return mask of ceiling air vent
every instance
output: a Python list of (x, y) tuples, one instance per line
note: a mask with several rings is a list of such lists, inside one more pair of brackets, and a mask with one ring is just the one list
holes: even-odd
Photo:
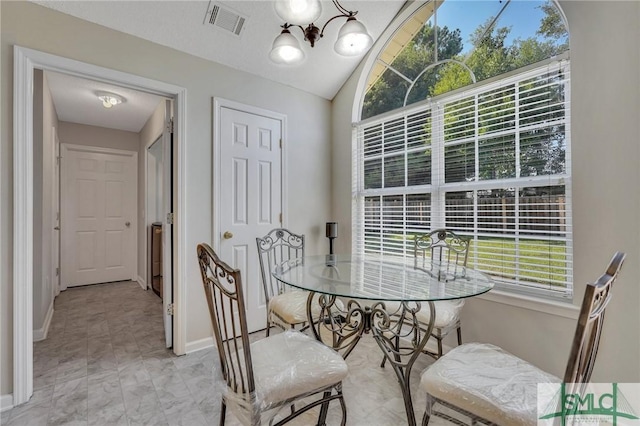
[(205, 24), (211, 25), (217, 28), (228, 31), (240, 37), (246, 21), (246, 17), (241, 15), (227, 6), (219, 3), (210, 2), (205, 18)]

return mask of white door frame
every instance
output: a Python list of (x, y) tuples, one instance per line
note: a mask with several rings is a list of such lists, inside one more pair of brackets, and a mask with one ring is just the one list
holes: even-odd
[(109, 83), (175, 99), (175, 137), (177, 145), (177, 172), (174, 178), (174, 205), (176, 209), (174, 260), (176, 267), (176, 279), (174, 283), (174, 303), (176, 307), (174, 319), (174, 352), (179, 355), (185, 354), (186, 338), (186, 237), (185, 228), (186, 114), (186, 89), (182, 87), (18, 46), (14, 46), (13, 140), (13, 293), (13, 404), (18, 405), (28, 401), (33, 392), (33, 239), (33, 105), (34, 69), (54, 71)]
[[(134, 207), (135, 211), (131, 220), (131, 230), (133, 237), (134, 248), (133, 250), (135, 255), (133, 259), (132, 273), (129, 278), (133, 281), (137, 280), (138, 264), (138, 247), (139, 249), (138, 238), (139, 216), (137, 211), (138, 189), (138, 152), (134, 151), (122, 150), (118, 149), (63, 143), (61, 145), (61, 155), (63, 159), (68, 158), (70, 151), (79, 152), (116, 155), (130, 159), (133, 163), (135, 183), (133, 190), (134, 192), (133, 199), (136, 203)], [(69, 188), (63, 188), (64, 179), (61, 179), (61, 200), (62, 198), (62, 189), (67, 195)], [(62, 243), (62, 235), (68, 230), (62, 227), (60, 238)], [(61, 272), (66, 264), (61, 262)], [(68, 278), (68, 271), (64, 275)], [(64, 289), (68, 288), (65, 283)], [(62, 202), (61, 204), (61, 213), (62, 211)], [(61, 177), (62, 175), (62, 167), (61, 169)]]
[(281, 136), (282, 140), (281, 159), (281, 187), (282, 185), (281, 211), (283, 215), (282, 226), (286, 228), (288, 223), (288, 213), (287, 208), (288, 204), (287, 153), (287, 119), (286, 115), (267, 110), (218, 97), (213, 97), (214, 121), (213, 148), (213, 195), (212, 199), (213, 203), (212, 210), (213, 217), (212, 230), (212, 242), (214, 251), (219, 251), (222, 237), (220, 221), (221, 217), (221, 187), (222, 183), (221, 168), (221, 140), (220, 117), (222, 108), (228, 108), (257, 115), (260, 115), (278, 120), (282, 123)]

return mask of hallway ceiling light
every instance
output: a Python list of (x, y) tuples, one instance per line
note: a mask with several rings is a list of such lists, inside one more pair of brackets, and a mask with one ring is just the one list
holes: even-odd
[(320, 0), (276, 0), (275, 5), (276, 14), (285, 22), (282, 26), (283, 30), (274, 41), (270, 55), (271, 61), (281, 64), (296, 64), (304, 59), (304, 53), (298, 41), (288, 29), (294, 26), (300, 28), (304, 36), (304, 40), (309, 42), (313, 48), (316, 41), (324, 36), (324, 30), (330, 22), (338, 18), (346, 18), (346, 22), (339, 31), (337, 40), (333, 49), (342, 56), (356, 56), (364, 52), (372, 45), (373, 41), (365, 26), (354, 17), (359, 11), (349, 11), (339, 4), (338, 0), (331, 0), (340, 13), (331, 18), (319, 29), (314, 23), (321, 15), (322, 9)]
[(112, 93), (103, 92), (98, 94), (98, 99), (101, 101), (104, 108), (110, 108), (123, 102), (125, 100), (122, 97)]

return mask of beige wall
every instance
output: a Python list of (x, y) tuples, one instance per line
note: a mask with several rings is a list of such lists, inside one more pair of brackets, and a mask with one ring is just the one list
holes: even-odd
[(52, 307), (53, 299), (53, 289), (55, 276), (52, 257), (54, 216), (53, 193), (55, 158), (53, 130), (58, 128), (58, 118), (45, 74), (40, 70), (35, 70), (34, 76), (34, 180), (33, 219), (34, 223), (33, 236), (33, 324), (34, 334), (42, 335), (46, 331), (44, 327), (47, 314)]
[(61, 143), (98, 147), (112, 149), (131, 151), (139, 151), (140, 138), (139, 133), (87, 125), (61, 121), (59, 127), (59, 138)]
[[(43, 80), (43, 158), (42, 207), (41, 215), (43, 228), (42, 239), (42, 272), (43, 282), (41, 304), (41, 313), (46, 316), (52, 306), (54, 295), (54, 284), (56, 279), (52, 257), (54, 241), (53, 228), (55, 224), (55, 213), (54, 192), (56, 159), (54, 132), (59, 132), (59, 121), (49, 86), (46, 73)], [(34, 323), (34, 329), (41, 329), (45, 324), (39, 325)], [(34, 217), (38, 216), (34, 208)]]
[(185, 196), (187, 221), (186, 238), (188, 263), (186, 272), (187, 343), (210, 337), (210, 324), (195, 256), (197, 242), (211, 241), (212, 225), (212, 97), (216, 96), (274, 111), (286, 115), (288, 119), (287, 163), (289, 200), (287, 226), (306, 234), (309, 254), (326, 251), (326, 241), (322, 229), (329, 216), (330, 192), (329, 175), (331, 103), (319, 97), (239, 71), (235, 70), (59, 13), (28, 2), (0, 2), (1, 28), (1, 79), (0, 212), (0, 261), (2, 298), (0, 302), (1, 327), (0, 345), (0, 395), (12, 393), (12, 273), (13, 217), (12, 140), (13, 44), (18, 45), (81, 61), (170, 83), (187, 89), (187, 139), (185, 145), (187, 167)]
[[(615, 250), (627, 252), (627, 259), (615, 288), (615, 293), (608, 312), (593, 380), (604, 382), (640, 382), (640, 196), (639, 185), (640, 105), (640, 2), (590, 1), (565, 1), (560, 3), (568, 19), (571, 45), (572, 141), (574, 244), (574, 274), (575, 292), (574, 305), (578, 305), (584, 292), (584, 284), (600, 276)], [(557, 375), (563, 376), (576, 321), (555, 315), (477, 298), (468, 302), (463, 311), (463, 340), (468, 341), (483, 341), (495, 343)], [(351, 112), (361, 69), (347, 82), (333, 102), (332, 159), (332, 214), (341, 223), (351, 223)], [(350, 251), (350, 239), (338, 238), (339, 250)]]
[(34, 73), (34, 96), (33, 119), (33, 185), (34, 189), (33, 204), (34, 213), (33, 218), (33, 304), (34, 308), (33, 313), (33, 326), (34, 330), (40, 328), (43, 324), (46, 313), (42, 313), (42, 296), (44, 290), (42, 260), (43, 260), (42, 245), (43, 217), (42, 213), (43, 203), (42, 189), (43, 187), (43, 154), (44, 142), (43, 138), (44, 124), (43, 109), (44, 111), (44, 76), (42, 71), (36, 70)]
[[(149, 216), (149, 212), (145, 212), (145, 199), (148, 197), (146, 184), (148, 175), (145, 177), (145, 165), (147, 153), (147, 148), (162, 135), (164, 127), (165, 111), (165, 101), (162, 100), (145, 124), (139, 134), (140, 141), (139, 145), (138, 164), (138, 208), (139, 214), (138, 241), (138, 276), (145, 280), (146, 284), (151, 286), (147, 276), (149, 269), (147, 264), (148, 254), (147, 256), (151, 232), (149, 228), (150, 224), (156, 221), (155, 212), (155, 207), (147, 207), (153, 212), (152, 217), (145, 221), (145, 213)], [(155, 170), (155, 163), (154, 161), (151, 168)]]

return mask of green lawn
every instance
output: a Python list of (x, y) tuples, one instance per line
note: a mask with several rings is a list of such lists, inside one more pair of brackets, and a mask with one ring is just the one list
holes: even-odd
[[(481, 237), (476, 241), (472, 241), (468, 262), (469, 266), (478, 268), (495, 276), (507, 279), (514, 279), (517, 258), (519, 262), (519, 275), (527, 281), (539, 284), (557, 286), (564, 286), (566, 282), (567, 267), (567, 255), (565, 243), (561, 242), (529, 239), (519, 241), (519, 253), (516, 253), (516, 243), (511, 239)], [(405, 237), (401, 234), (392, 235), (386, 235), (384, 239), (405, 240), (405, 250), (412, 250), (414, 237), (412, 233)], [(402, 248), (399, 244), (397, 254), (401, 254)]]
[[(513, 278), (513, 272), (516, 266), (516, 255), (520, 262), (520, 276), (530, 281), (542, 284), (561, 285), (566, 282), (567, 256), (565, 242), (559, 242), (536, 240), (521, 240), (519, 246), (519, 253), (516, 254), (516, 245), (514, 241), (505, 239), (480, 238), (472, 243), (469, 255), (469, 265), (474, 266), (493, 274), (506, 278)], [(477, 256), (477, 265), (474, 264)]]

